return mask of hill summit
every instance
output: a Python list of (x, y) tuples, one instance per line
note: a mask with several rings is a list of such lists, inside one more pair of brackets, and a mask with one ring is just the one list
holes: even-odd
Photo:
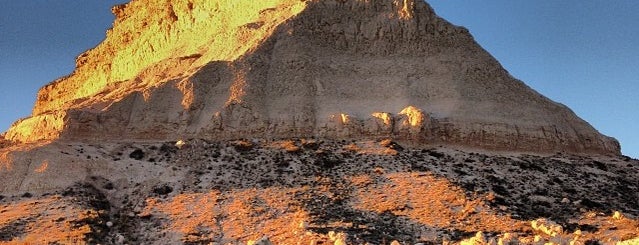
[(74, 140), (108, 139), (127, 140), (175, 140), (185, 138), (223, 139), (304, 137), (335, 138), (371, 138), (388, 137), (429, 145), (449, 145), (499, 150), (522, 150), (534, 152), (555, 152), (620, 154), (619, 142), (601, 134), (566, 107), (548, 99), (514, 78), (489, 54), (477, 44), (466, 29), (451, 24), (437, 16), (427, 3), (417, 0), (302, 0), (225, 1), (136, 0), (112, 9), (117, 18), (103, 43), (77, 57), (75, 72), (40, 89), (32, 115), (15, 123), (4, 136), (8, 141), (21, 142), (61, 139)]

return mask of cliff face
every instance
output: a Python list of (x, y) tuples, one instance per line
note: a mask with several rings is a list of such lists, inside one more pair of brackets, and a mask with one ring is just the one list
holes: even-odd
[(161, 85), (172, 79), (187, 76), (200, 66), (213, 61), (232, 61), (259, 45), (276, 27), (302, 10), (305, 5), (299, 1), (268, 0), (264, 1), (180, 1), (152, 0), (150, 1), (136, 1), (112, 8), (116, 20), (112, 29), (108, 31), (106, 39), (96, 47), (79, 56), (76, 60), (76, 70), (68, 76), (59, 79), (41, 89), (31, 117), (17, 122), (7, 133), (7, 139), (26, 142), (58, 138), (68, 123), (69, 110), (78, 109), (82, 110), (101, 111), (113, 103), (122, 99), (133, 93), (144, 91)]
[(417, 0), (326, 0), (208, 1), (166, 0), (134, 0), (130, 3), (112, 8), (117, 18), (104, 43), (78, 57), (76, 72), (41, 88), (32, 117), (17, 122), (5, 135), (8, 140), (24, 142), (52, 139), (147, 139), (273, 137), (325, 137), (332, 138), (391, 137), (431, 144), (444, 144), (505, 150), (522, 150), (544, 152), (559, 151), (620, 154), (617, 140), (602, 135), (567, 108), (544, 97), (509, 75), (496, 60), (476, 43), (466, 29), (454, 26), (437, 16), (427, 3)]

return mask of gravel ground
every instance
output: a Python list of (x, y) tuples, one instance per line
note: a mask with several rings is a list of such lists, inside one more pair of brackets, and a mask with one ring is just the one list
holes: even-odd
[[(69, 187), (42, 193), (0, 196), (0, 243), (40, 242), (122, 244), (241, 244), (262, 239), (277, 244), (320, 244), (345, 242), (349, 244), (389, 244), (395, 240), (403, 244), (437, 244), (467, 241), (539, 243), (567, 244), (574, 241), (584, 244), (607, 244), (639, 237), (639, 161), (625, 157), (582, 156), (561, 154), (542, 156), (517, 153), (490, 153), (441, 147), (411, 148), (389, 140), (374, 141), (329, 141), (292, 139), (277, 141), (242, 140), (225, 142), (190, 140), (182, 142), (111, 143), (107, 144), (69, 144), (78, 159), (95, 158), (109, 159), (110, 164), (131, 164), (130, 168), (149, 168), (150, 175), (175, 176), (171, 178), (132, 178), (128, 181), (118, 180), (119, 173), (90, 176)], [(37, 237), (56, 226), (61, 236)], [(560, 227), (553, 235), (551, 227)]]

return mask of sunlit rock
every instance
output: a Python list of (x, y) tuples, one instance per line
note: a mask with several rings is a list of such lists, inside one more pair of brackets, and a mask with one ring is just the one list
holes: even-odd
[(246, 137), (278, 138), (283, 137), (300, 137), (361, 138), (374, 136), (395, 137), (421, 144), (448, 144), (495, 150), (521, 150), (537, 152), (567, 152), (619, 154), (619, 144), (613, 139), (602, 135), (567, 108), (542, 96), (508, 74), (493, 57), (480, 47), (465, 28), (455, 26), (438, 17), (426, 2), (413, 0), (334, 1), (330, 0), (308, 1), (281, 0), (239, 1), (136, 0), (112, 9), (116, 19), (103, 42), (77, 57), (75, 72), (47, 85), (40, 90), (31, 116), (15, 123), (4, 137), (13, 142), (33, 142), (59, 139), (72, 140), (121, 139), (138, 140), (188, 138), (231, 139)]

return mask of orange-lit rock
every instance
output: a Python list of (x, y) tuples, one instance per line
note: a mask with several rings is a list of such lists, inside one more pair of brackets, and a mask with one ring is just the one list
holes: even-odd
[(389, 126), (392, 124), (392, 115), (389, 113), (376, 112), (372, 114), (372, 116), (381, 120), (382, 120), (383, 124)]
[[(455, 26), (438, 17), (426, 2), (415, 0), (314, 0), (310, 1), (284, 0), (245, 1), (135, 0), (112, 9), (117, 18), (103, 43), (77, 57), (76, 71), (40, 89), (32, 117), (16, 122), (4, 137), (14, 142), (33, 142), (60, 138), (70, 140), (119, 139), (180, 139), (193, 137), (223, 139), (250, 137), (266, 138), (293, 137), (356, 138), (384, 136), (413, 141), (422, 144), (446, 144), (498, 150), (523, 150), (535, 152), (569, 152), (619, 154), (618, 141), (601, 134), (567, 108), (544, 97), (509, 75), (494, 58), (478, 45), (466, 29)], [(349, 115), (335, 124), (331, 115)], [(372, 114), (387, 111), (398, 115)]]

